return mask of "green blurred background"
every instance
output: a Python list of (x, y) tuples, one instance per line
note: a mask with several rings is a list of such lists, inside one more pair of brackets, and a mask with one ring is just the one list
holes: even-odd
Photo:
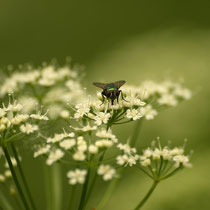
[[(76, 63), (85, 64), (87, 73), (83, 84), (87, 87), (89, 92), (94, 92), (95, 88), (90, 85), (94, 81), (112, 81), (124, 78), (128, 84), (137, 84), (146, 79), (161, 81), (165, 79), (184, 80), (186, 85), (192, 89), (194, 93), (193, 98), (175, 108), (163, 112), (153, 121), (144, 123), (138, 148), (148, 145), (155, 137), (160, 136), (163, 144), (170, 140), (175, 144), (182, 144), (184, 137), (188, 139), (188, 148), (195, 151), (192, 160), (194, 167), (183, 172), (161, 184), (144, 208), (146, 210), (185, 210), (210, 209), (210, 171), (209, 167), (210, 157), (210, 112), (209, 108), (210, 98), (210, 5), (210, 1), (164, 0), (120, 0), (105, 1), (93, 0), (70, 0), (66, 1), (40, 0), (33, 1), (21, 0), (0, 1), (0, 64), (2, 68), (10, 64), (16, 65), (27, 62), (36, 64), (56, 58), (63, 64), (66, 56), (70, 55)], [(144, 194), (151, 183), (146, 177), (132, 169), (127, 171), (104, 209), (109, 210), (129, 210), (133, 208)], [(23, 152), (23, 164), (40, 210), (44, 210), (45, 197), (43, 187), (42, 167), (39, 161), (31, 158), (32, 154), (28, 152)], [(114, 129), (119, 137), (125, 142), (130, 135), (133, 124), (121, 128)], [(92, 202), (96, 203), (103, 192), (103, 187), (95, 190)], [(65, 177), (63, 182), (67, 183)]]

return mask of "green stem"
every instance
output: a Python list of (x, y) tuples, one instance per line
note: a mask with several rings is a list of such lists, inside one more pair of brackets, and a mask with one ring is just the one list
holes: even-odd
[(170, 177), (175, 174), (180, 170), (184, 168), (183, 167), (182, 165), (180, 166), (170, 173), (161, 179), (162, 180), (164, 180)]
[[(110, 183), (102, 199), (96, 208), (98, 210), (103, 209), (106, 204), (110, 198), (113, 192), (116, 187), (117, 183), (118, 185), (119, 178), (114, 178)], [(118, 168), (118, 173), (116, 173), (121, 175), (123, 171), (124, 168), (120, 168), (119, 170)]]
[(143, 118), (139, 119), (136, 123), (136, 124), (133, 135), (130, 141), (130, 146), (132, 147), (136, 146), (136, 145), (138, 141), (138, 139), (140, 132), (143, 120)]
[(18, 180), (17, 176), (15, 172), (14, 167), (10, 158), (10, 156), (6, 146), (4, 145), (2, 146), (6, 159), (8, 164), (13, 177), (13, 179), (15, 183), (20, 196), (24, 206), (26, 210), (29, 210), (29, 206), (28, 205), (25, 197), (20, 184)]
[[(94, 173), (92, 181), (88, 190), (87, 197), (86, 195), (85, 206), (87, 204), (88, 200), (91, 195), (97, 178), (97, 170), (95, 170)], [(104, 157), (105, 153), (105, 151), (104, 151), (99, 159), (98, 164), (99, 166), (102, 161)]]
[(33, 210), (36, 210), (35, 204), (33, 200), (32, 195), (31, 193), (27, 182), (22, 168), (18, 154), (14, 144), (12, 143), (11, 142), (11, 146), (16, 162), (17, 162), (17, 166), (23, 183), (27, 194)]
[(139, 210), (146, 202), (148, 200), (155, 189), (158, 183), (158, 181), (154, 181), (153, 184), (145, 196), (136, 207), (134, 210)]
[(137, 165), (134, 165), (143, 172), (152, 179), (153, 179), (153, 176), (152, 176), (145, 170), (141, 167)]
[(72, 210), (73, 208), (73, 204), (75, 196), (76, 192), (75, 194), (76, 189), (76, 185), (72, 186), (72, 188), (70, 197), (69, 201), (68, 210)]
[(85, 183), (84, 184), (80, 200), (80, 202), (78, 210), (83, 210), (84, 208), (85, 203), (85, 199), (87, 192), (89, 180), (90, 172), (90, 167), (89, 167)]

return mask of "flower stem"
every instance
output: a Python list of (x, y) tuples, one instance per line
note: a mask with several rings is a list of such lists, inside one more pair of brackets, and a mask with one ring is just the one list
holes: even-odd
[(137, 142), (140, 132), (143, 120), (143, 118), (139, 119), (136, 123), (136, 124), (133, 135), (130, 141), (130, 145), (131, 147), (136, 146)]
[(73, 206), (74, 199), (76, 192), (75, 194), (76, 189), (76, 185), (74, 185), (73, 187), (72, 185), (72, 188), (71, 192), (68, 206), (68, 210), (72, 210)]
[(145, 196), (136, 207), (134, 210), (138, 210), (141, 209), (141, 208), (146, 202), (148, 200), (155, 189), (158, 183), (158, 181), (154, 181), (151, 187)]
[(21, 177), (22, 179), (23, 184), (25, 188), (27, 194), (33, 210), (36, 210), (35, 204), (33, 200), (32, 195), (31, 193), (27, 182), (22, 168), (18, 154), (14, 144), (12, 143), (11, 142), (11, 146), (16, 162), (17, 162), (17, 166)]
[(87, 192), (89, 180), (90, 172), (90, 167), (89, 167), (85, 183), (84, 184), (80, 200), (80, 202), (78, 210), (83, 210), (84, 208), (85, 203), (85, 199)]
[(29, 206), (28, 205), (25, 197), (20, 184), (18, 180), (17, 176), (15, 172), (14, 167), (10, 158), (10, 156), (6, 146), (4, 145), (2, 146), (6, 159), (8, 164), (13, 177), (13, 179), (15, 183), (20, 196), (24, 206), (26, 210), (29, 210)]

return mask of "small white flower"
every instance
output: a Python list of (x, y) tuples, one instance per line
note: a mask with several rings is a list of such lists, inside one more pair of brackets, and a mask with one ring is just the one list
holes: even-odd
[(51, 151), (46, 162), (48, 164), (46, 165), (51, 165), (55, 162), (60, 159), (64, 156), (64, 152), (62, 150), (58, 149), (54, 150), (56, 151)]
[(148, 158), (152, 156), (153, 152), (153, 150), (149, 148), (148, 147), (145, 151), (144, 149), (144, 154), (143, 152), (144, 157)]
[(84, 170), (78, 169), (73, 170), (75, 171), (71, 170), (67, 173), (67, 177), (69, 178), (69, 184), (73, 185), (79, 183), (79, 184), (83, 184), (85, 182), (85, 178), (87, 173), (87, 170), (83, 169)]
[(6, 113), (3, 109), (0, 108), (0, 118), (4, 116)]
[(102, 165), (104, 164), (100, 165), (97, 171), (98, 174), (103, 176), (103, 178), (105, 181), (110, 180), (116, 176), (116, 170), (109, 165)]
[(61, 117), (65, 119), (68, 119), (70, 116), (70, 114), (68, 110), (62, 110), (60, 114)]
[(49, 120), (47, 116), (45, 115), (41, 115), (40, 113), (38, 114), (31, 114), (30, 117), (34, 119), (41, 120), (47, 120), (45, 121)]
[(136, 148), (131, 148), (129, 144), (121, 144), (121, 143), (117, 145), (117, 149), (118, 148), (123, 151), (127, 154), (136, 153)]
[(84, 161), (86, 157), (87, 156), (83, 153), (85, 152), (79, 151), (76, 152), (72, 155), (74, 156), (72, 156), (74, 160), (79, 161)]
[(161, 155), (161, 150), (157, 149), (159, 148), (154, 148), (156, 149), (154, 150), (152, 155), (154, 160), (159, 160)]
[(95, 143), (95, 145), (99, 148), (104, 148), (102, 147), (108, 148), (112, 146), (113, 144), (114, 143), (110, 140), (102, 139), (104, 140), (97, 140)]
[(64, 148), (66, 150), (71, 149), (76, 143), (75, 139), (66, 139), (64, 140), (59, 143), (60, 147)]
[(10, 170), (6, 170), (4, 173), (5, 177), (9, 177), (7, 178), (12, 177), (11, 171)]
[(74, 115), (74, 118), (77, 119), (81, 118), (88, 113), (89, 113), (90, 109), (90, 106), (89, 101), (87, 102), (81, 103), (77, 105), (76, 106), (77, 111), (76, 112)]
[(182, 88), (179, 84), (179, 86), (175, 88), (174, 93), (175, 95), (181, 97), (186, 100), (188, 100), (192, 97), (192, 93), (189, 89), (185, 88)]
[(83, 137), (84, 136), (79, 136), (77, 139), (77, 147), (78, 151), (85, 152), (87, 149), (87, 144)]
[(142, 116), (139, 110), (137, 109), (128, 109), (126, 112), (126, 117), (130, 119), (137, 120), (141, 118)]
[(98, 147), (94, 145), (90, 145), (88, 148), (89, 153), (92, 154), (97, 154), (98, 152)]
[(179, 103), (178, 102), (174, 95), (166, 94), (165, 94), (161, 96), (162, 97), (158, 99), (158, 103), (161, 105), (175, 106)]
[(152, 109), (152, 106), (150, 105), (146, 105), (145, 107), (141, 107), (140, 110), (141, 115), (145, 117), (147, 119), (145, 120), (150, 120), (154, 119), (154, 117), (158, 114), (156, 110)]
[(96, 113), (98, 114), (94, 117), (95, 122), (98, 126), (102, 124), (103, 122), (105, 125), (108, 121), (111, 115), (109, 114), (111, 113), (98, 112), (100, 113)]
[(45, 147), (40, 148), (35, 152), (34, 153), (34, 158), (35, 158), (41, 155), (45, 154), (49, 152), (51, 147), (50, 145), (46, 145)]
[(5, 180), (5, 176), (1, 174), (0, 175), (0, 182), (4, 182)]
[(96, 135), (98, 137), (105, 139), (111, 139), (114, 143), (118, 143), (116, 142), (118, 141), (115, 135), (113, 134), (112, 133), (111, 129), (110, 128), (107, 132), (107, 130), (103, 128), (101, 130), (97, 130)]
[(179, 167), (180, 165), (181, 164), (182, 164), (186, 167), (191, 167), (191, 164), (189, 162), (189, 158), (187, 156), (183, 155), (177, 155), (173, 157), (173, 159), (176, 163), (176, 165), (174, 166)]
[(36, 125), (32, 125), (28, 123), (24, 124), (26, 125), (21, 125), (20, 128), (21, 132), (28, 134), (33, 133), (35, 133), (33, 132), (38, 130), (38, 126)]
[(145, 167), (149, 166), (150, 164), (151, 166), (151, 160), (147, 158), (145, 159), (140, 161), (140, 164)]

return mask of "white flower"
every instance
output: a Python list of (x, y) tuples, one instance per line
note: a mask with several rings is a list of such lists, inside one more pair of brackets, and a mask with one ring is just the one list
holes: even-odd
[(150, 105), (146, 105), (145, 107), (141, 107), (140, 110), (141, 115), (145, 117), (147, 119), (145, 120), (150, 120), (154, 119), (154, 117), (158, 114), (156, 110), (152, 109), (152, 106)]
[(68, 110), (62, 110), (60, 114), (61, 117), (65, 119), (68, 119), (70, 116), (70, 114)]
[(142, 116), (139, 110), (137, 109), (128, 109), (126, 112), (126, 117), (130, 119), (136, 120), (141, 118)]
[(103, 128), (101, 130), (97, 130), (96, 135), (98, 137), (106, 139), (106, 138), (111, 139), (114, 143), (118, 143), (116, 142), (118, 141), (115, 135), (111, 133), (113, 132), (111, 130), (110, 128), (107, 132), (107, 130)]
[(98, 112), (100, 113), (96, 113), (98, 114), (94, 117), (95, 122), (98, 126), (102, 124), (103, 122), (105, 125), (108, 121), (111, 115), (109, 114), (111, 113)]
[(154, 150), (152, 156), (153, 154), (153, 159), (155, 160), (159, 160), (161, 155), (161, 150), (157, 149), (159, 148), (154, 148), (156, 149)]
[(90, 111), (90, 106), (89, 101), (87, 102), (86, 100), (86, 102), (78, 104), (77, 106), (76, 104), (76, 108), (77, 110), (75, 114), (74, 113), (74, 118), (77, 119), (81, 118), (85, 115)]
[(21, 132), (28, 134), (33, 133), (33, 132), (38, 130), (38, 126), (36, 125), (32, 125), (28, 123), (24, 124), (26, 125), (21, 125), (20, 128)]
[(50, 145), (46, 145), (45, 147), (40, 148), (35, 152), (34, 153), (34, 158), (35, 158), (41, 155), (45, 154), (49, 152), (51, 147)]
[(117, 164), (122, 165), (126, 165), (128, 164), (130, 166), (135, 165), (137, 160), (139, 159), (139, 156), (137, 155), (134, 156), (125, 154), (123, 155), (117, 156), (116, 161), (117, 159)]
[(76, 143), (75, 139), (66, 139), (64, 140), (59, 143), (60, 147), (64, 148), (66, 150), (71, 149)]
[(84, 170), (78, 169), (73, 170), (75, 171), (71, 170), (67, 173), (67, 177), (69, 178), (69, 184), (73, 185), (79, 183), (79, 184), (83, 184), (85, 182), (85, 178), (87, 173), (87, 170), (83, 169)]
[(47, 116), (46, 115), (42, 115), (39, 113), (37, 114), (31, 114), (30, 117), (34, 119), (41, 120), (49, 120)]
[(6, 113), (3, 109), (0, 108), (0, 118), (4, 116)]
[(6, 170), (4, 173), (5, 177), (9, 177), (7, 178), (12, 177), (11, 171), (10, 170)]
[(110, 180), (115, 177), (116, 173), (116, 170), (109, 165), (102, 165), (104, 164), (100, 165), (97, 171), (98, 174), (103, 176), (103, 178), (105, 181)]
[(180, 148), (176, 147), (171, 150), (170, 151), (170, 155), (174, 156), (178, 155), (182, 155), (184, 152), (183, 148)]
[(147, 158), (145, 159), (140, 161), (140, 164), (145, 167), (149, 166), (150, 164), (151, 166), (151, 160)]
[(76, 128), (72, 127), (73, 129), (77, 131), (81, 131), (85, 132), (92, 131), (97, 129), (97, 126), (92, 126), (91, 128), (90, 124), (87, 125), (81, 128)]
[(53, 138), (49, 137), (48, 139), (47, 137), (47, 143), (52, 143), (59, 142), (66, 137), (67, 137), (67, 134), (60, 133), (62, 134), (55, 134)]
[(4, 131), (6, 128), (7, 127), (3, 124), (0, 124), (0, 131)]
[(143, 152), (144, 157), (148, 158), (152, 156), (153, 152), (153, 150), (149, 148), (148, 147), (145, 151), (144, 149), (144, 154)]
[(129, 144), (121, 144), (121, 143), (117, 145), (117, 149), (118, 148), (123, 151), (127, 154), (136, 153), (136, 148), (131, 148)]
[(84, 161), (86, 157), (86, 156), (83, 151), (78, 151), (74, 153), (72, 157), (73, 157), (74, 160), (79, 161)]
[(175, 95), (181, 97), (186, 100), (188, 100), (192, 97), (192, 93), (189, 89), (185, 88), (183, 88), (179, 85), (175, 88), (174, 93)]
[(174, 95), (166, 94), (165, 94), (161, 96), (162, 97), (158, 99), (158, 103), (161, 105), (175, 106), (179, 103), (178, 102)]
[(20, 96), (22, 97), (18, 98), (18, 102), (23, 105), (23, 106), (22, 112), (25, 113), (30, 113), (35, 109), (38, 104), (38, 102), (36, 98), (27, 96), (28, 97), (24, 96)]
[(87, 149), (87, 144), (83, 137), (84, 136), (79, 136), (77, 139), (77, 147), (78, 151), (85, 152)]
[(182, 164), (186, 167), (191, 167), (191, 164), (189, 162), (189, 158), (187, 156), (183, 155), (177, 155), (173, 157), (173, 159), (176, 163), (176, 165), (174, 166), (179, 167), (180, 165), (181, 164)]
[(4, 182), (5, 180), (5, 176), (1, 174), (0, 175), (0, 182)]
[(92, 154), (97, 154), (98, 152), (98, 147), (94, 145), (90, 145), (88, 148), (89, 153)]
[(108, 148), (112, 146), (113, 145), (113, 141), (104, 139), (102, 140), (97, 140), (95, 143), (95, 145), (99, 148), (104, 148), (102, 147)]
[(51, 165), (55, 162), (60, 159), (64, 156), (64, 152), (62, 150), (58, 149), (54, 150), (56, 151), (51, 151), (46, 162), (48, 164), (46, 165)]

